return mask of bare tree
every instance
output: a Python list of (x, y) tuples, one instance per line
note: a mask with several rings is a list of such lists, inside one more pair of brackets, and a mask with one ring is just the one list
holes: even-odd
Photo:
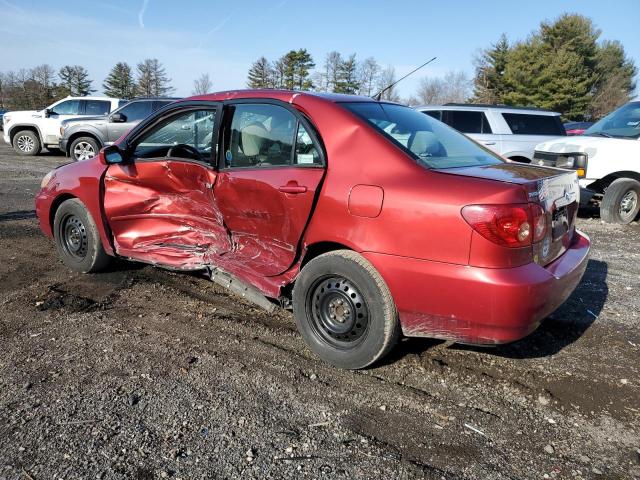
[(466, 102), (472, 94), (472, 82), (468, 77), (465, 72), (461, 71), (457, 72), (451, 71), (446, 73), (444, 77), (426, 77), (422, 78), (416, 95), (419, 101), (424, 104), (441, 104), (453, 102), (459, 103)]
[(324, 83), (320, 88), (322, 91), (331, 92), (335, 91), (340, 81), (340, 69), (343, 62), (341, 54), (337, 51), (333, 51), (328, 53), (325, 59), (323, 78), (324, 76)]
[(377, 80), (376, 90), (376, 94), (382, 91), (381, 99), (391, 101), (398, 102), (400, 101), (400, 97), (397, 92), (395, 86), (390, 87), (397, 80), (394, 66), (389, 65), (383, 70), (380, 73)]
[(213, 86), (210, 77), (208, 73), (203, 73), (199, 78), (194, 80), (194, 87), (191, 95), (203, 95), (210, 92)]
[(380, 72), (380, 67), (374, 57), (367, 57), (361, 64), (359, 70), (359, 82), (360, 86), (359, 93), (360, 95), (371, 96), (378, 92), (375, 91), (376, 80)]

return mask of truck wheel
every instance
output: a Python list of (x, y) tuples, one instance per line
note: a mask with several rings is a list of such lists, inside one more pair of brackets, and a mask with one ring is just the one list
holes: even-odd
[(18, 132), (17, 132), (13, 138), (13, 146), (15, 151), (22, 156), (34, 156), (40, 153), (41, 149), (41, 144), (39, 139), (37, 133), (31, 130), (23, 130)]
[(62, 203), (56, 211), (54, 221), (54, 237), (57, 249), (64, 263), (72, 270), (84, 273), (96, 272), (105, 268), (111, 261), (111, 257), (105, 252), (95, 223), (87, 210), (79, 199), (70, 199)]
[(97, 141), (91, 137), (80, 137), (73, 141), (70, 147), (70, 153), (72, 158), (77, 161), (86, 160), (92, 158), (98, 154), (100, 147)]
[(297, 326), (308, 346), (322, 359), (338, 368), (359, 369), (368, 366), (388, 353), (395, 344), (401, 332), (396, 307), (386, 283), (372, 265), (358, 253), (347, 250), (336, 250), (316, 257), (303, 268), (295, 284), (293, 293), (294, 313)]
[(627, 178), (620, 178), (611, 183), (606, 190), (600, 208), (601, 219), (609, 223), (627, 224), (633, 221), (640, 211), (640, 182)]

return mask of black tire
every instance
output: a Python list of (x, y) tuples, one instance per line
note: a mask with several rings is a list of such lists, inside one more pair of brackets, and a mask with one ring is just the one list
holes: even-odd
[(293, 297), (294, 314), (298, 329), (309, 347), (325, 361), (339, 368), (356, 369), (367, 367), (380, 359), (392, 349), (400, 336), (400, 327), (396, 307), (386, 283), (370, 262), (356, 252), (345, 250), (336, 250), (316, 257), (303, 268), (294, 286)]
[(72, 142), (69, 151), (71, 158), (76, 161), (86, 160), (97, 155), (100, 149), (99, 143), (93, 137), (79, 137)]
[(64, 263), (71, 269), (78, 272), (86, 273), (97, 272), (108, 266), (112, 259), (104, 250), (95, 222), (81, 201), (77, 199), (70, 199), (63, 202), (56, 211), (54, 221), (54, 237), (57, 249)]
[(637, 217), (640, 210), (640, 184), (637, 180), (626, 178), (621, 178), (612, 182), (606, 190), (600, 208), (600, 215), (602, 220), (609, 223), (627, 224), (633, 221)]
[(22, 156), (34, 156), (39, 154), (41, 150), (41, 143), (37, 133), (31, 130), (23, 130), (18, 132), (13, 136), (12, 144), (15, 151)]

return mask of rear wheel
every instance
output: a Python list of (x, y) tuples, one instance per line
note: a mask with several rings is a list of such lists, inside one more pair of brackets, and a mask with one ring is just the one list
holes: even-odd
[(66, 265), (73, 270), (85, 273), (96, 272), (105, 268), (111, 262), (111, 257), (105, 252), (95, 223), (83, 204), (77, 199), (71, 199), (62, 203), (56, 212), (54, 220), (54, 238), (59, 254)]
[(620, 178), (611, 183), (605, 192), (600, 208), (601, 219), (610, 223), (628, 224), (636, 218), (640, 210), (640, 182), (633, 179), (625, 178)]
[(80, 137), (73, 141), (70, 147), (70, 153), (72, 158), (77, 161), (86, 160), (92, 158), (97, 155), (97, 154), (100, 149), (100, 147), (97, 141), (91, 137)]
[(395, 345), (400, 333), (397, 311), (389, 290), (381, 276), (367, 260), (355, 252), (347, 250), (338, 250), (321, 255), (309, 262), (302, 270), (296, 282), (293, 293), (295, 318), (298, 328), (309, 347), (325, 361), (340, 368), (355, 369), (364, 368), (384, 356)]
[(31, 130), (23, 130), (16, 133), (13, 138), (13, 146), (15, 151), (22, 156), (34, 156), (40, 153), (41, 149), (41, 144), (37, 133)]

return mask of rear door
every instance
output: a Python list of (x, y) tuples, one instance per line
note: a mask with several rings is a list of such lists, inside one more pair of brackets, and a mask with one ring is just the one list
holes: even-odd
[(301, 238), (312, 211), (316, 195), (324, 174), (324, 157), (317, 137), (308, 121), (288, 107), (279, 104), (238, 102), (227, 107), (225, 117), (219, 175), (215, 187), (215, 200), (231, 238), (232, 250), (223, 260), (239, 265), (259, 275), (270, 276), (284, 272), (294, 263)]
[(131, 141), (127, 151), (132, 160), (125, 164), (109, 166), (104, 179), (104, 209), (114, 240), (116, 252), (121, 256), (180, 269), (196, 269), (208, 264), (208, 256), (217, 256), (230, 250), (230, 242), (214, 200), (213, 187), (216, 180), (214, 165), (218, 104), (200, 102), (196, 104), (192, 103), (179, 106), (150, 121)]

